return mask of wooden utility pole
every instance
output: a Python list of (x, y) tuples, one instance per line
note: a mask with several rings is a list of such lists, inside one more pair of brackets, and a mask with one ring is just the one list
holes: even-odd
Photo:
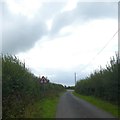
[(75, 73), (75, 86), (76, 84), (76, 71)]
[(25, 58), (24, 60), (24, 64), (23, 65), (25, 69)]

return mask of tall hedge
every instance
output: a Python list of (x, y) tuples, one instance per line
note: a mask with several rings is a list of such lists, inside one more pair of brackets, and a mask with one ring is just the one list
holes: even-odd
[(44, 85), (44, 86), (40, 84), (39, 79), (38, 77), (37, 77), (33, 74), (26, 68), (25, 69), (25, 64), (20, 62), (20, 61), (16, 56), (8, 55), (2, 55), (2, 94), (2, 105), (3, 110), (2, 114), (3, 118), (24, 118), (24, 115), (25, 109), (28, 105), (33, 103), (43, 98), (50, 96), (55, 95), (64, 90), (64, 87), (61, 85), (50, 83)]
[(110, 60), (109, 64), (107, 64), (105, 68), (100, 68), (100, 70), (95, 70), (92, 74), (91, 72), (90, 76), (84, 79), (78, 81), (75, 87), (75, 91), (78, 93), (85, 95), (89, 95), (101, 98), (102, 99), (109, 101), (115, 104), (118, 104), (119, 93), (117, 92), (119, 92), (120, 84), (120, 79), (118, 79), (119, 77), (119, 73), (118, 73), (120, 69), (120, 59), (118, 54), (115, 55), (117, 56), (110, 58)]

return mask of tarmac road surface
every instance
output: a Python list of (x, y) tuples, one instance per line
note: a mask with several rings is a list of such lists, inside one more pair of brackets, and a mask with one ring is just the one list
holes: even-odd
[(89, 103), (73, 95), (70, 90), (66, 92), (61, 97), (58, 105), (56, 114), (56, 118), (116, 118), (114, 117), (110, 114), (104, 111)]

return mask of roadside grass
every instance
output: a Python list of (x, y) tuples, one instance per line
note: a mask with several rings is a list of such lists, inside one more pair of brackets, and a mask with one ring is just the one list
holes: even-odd
[(92, 96), (89, 96), (81, 95), (75, 92), (73, 92), (73, 96), (74, 95), (80, 98), (85, 100), (99, 108), (102, 109), (107, 112), (111, 113), (113, 116), (118, 117), (119, 117), (118, 112), (118, 106), (116, 105), (114, 105), (106, 101), (104, 101), (100, 99), (96, 98)]
[(38, 101), (31, 105), (28, 105), (28, 106), (25, 111), (25, 118), (55, 118), (57, 106), (59, 101), (60, 96), (64, 93), (62, 93), (60, 94), (55, 96), (49, 97), (44, 97), (46, 98), (39, 100), (41, 101)]
[(42, 100), (38, 101), (32, 104), (28, 105), (28, 106), (25, 110), (24, 118), (25, 117), (26, 118), (41, 118), (42, 116), (41, 112), (42, 110), (41, 101)]
[(50, 98), (46, 99), (43, 101), (42, 102), (42, 118), (55, 118), (57, 106), (59, 98), (57, 97), (53, 98)]

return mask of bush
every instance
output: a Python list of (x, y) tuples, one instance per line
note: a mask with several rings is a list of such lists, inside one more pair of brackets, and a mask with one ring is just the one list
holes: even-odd
[(93, 71), (95, 72), (93, 73), (88, 77), (82, 80), (78, 81), (75, 87), (75, 91), (80, 94), (89, 95), (90, 95), (101, 98), (102, 99), (109, 101), (115, 104), (118, 104), (118, 87), (120, 83), (120, 79), (118, 79), (118, 71), (120, 68), (120, 61), (119, 63), (120, 58), (119, 58), (118, 54), (116, 54), (116, 58), (114, 57), (113, 56), (110, 60), (110, 64), (106, 65), (106, 68), (105, 69), (99, 68), (101, 69), (97, 71)]
[(16, 56), (8, 55), (2, 55), (2, 86), (3, 84), (2, 89), (3, 94), (2, 98), (3, 112), (3, 118), (24, 118), (24, 116), (25, 108), (30, 104), (32, 104), (37, 101), (43, 98), (43, 97), (47, 97), (51, 95), (56, 95), (60, 92), (64, 90), (64, 87), (61, 85), (51, 83), (43, 85), (39, 83), (39, 78), (35, 76), (26, 68), (25, 69), (25, 64), (20, 62), (20, 61)]

